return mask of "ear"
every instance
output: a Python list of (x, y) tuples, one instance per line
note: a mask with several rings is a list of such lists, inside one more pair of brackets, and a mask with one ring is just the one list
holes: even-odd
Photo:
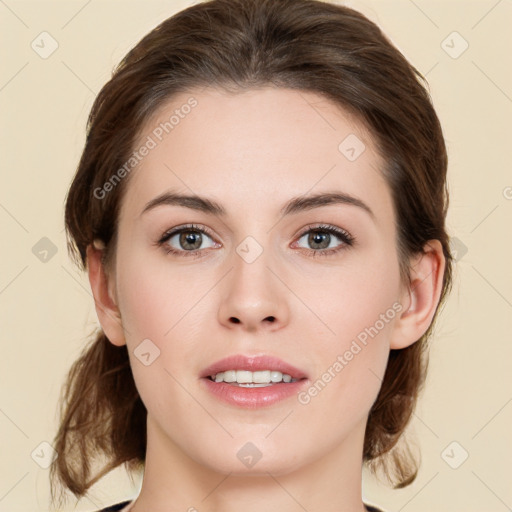
[(445, 259), (441, 243), (437, 240), (431, 240), (425, 244), (423, 252), (415, 257), (410, 266), (411, 283), (403, 291), (400, 301), (404, 308), (394, 327), (390, 349), (401, 349), (411, 345), (422, 337), (430, 326), (440, 299), (442, 288), (445, 265)]
[(113, 279), (109, 279), (106, 273), (102, 262), (102, 258), (105, 247), (101, 242), (95, 240), (94, 244), (87, 247), (87, 259), (88, 275), (95, 303), (97, 315), (102, 328), (106, 336), (112, 344), (119, 346), (125, 345), (126, 343), (122, 326), (120, 312), (116, 303), (113, 283)]

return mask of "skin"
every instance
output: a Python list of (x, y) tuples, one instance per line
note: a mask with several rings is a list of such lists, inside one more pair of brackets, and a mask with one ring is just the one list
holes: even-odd
[[(200, 511), (204, 512), (309, 511), (364, 512), (361, 490), (362, 452), (367, 415), (378, 394), (390, 349), (402, 349), (418, 340), (431, 323), (441, 290), (444, 261), (440, 244), (430, 240), (423, 253), (411, 260), (411, 289), (400, 281), (394, 210), (390, 193), (381, 173), (383, 162), (364, 126), (333, 103), (313, 93), (267, 87), (235, 94), (213, 89), (195, 90), (173, 97), (147, 125), (138, 142), (145, 140), (155, 127), (193, 96), (199, 103), (143, 160), (129, 179), (120, 214), (118, 243), (113, 267), (105, 270), (100, 263), (101, 250), (88, 247), (89, 275), (100, 323), (113, 345), (127, 344), (136, 385), (148, 412), (147, 458), (142, 488), (132, 512)], [(199, 373), (213, 362), (230, 354), (274, 355), (305, 371), (312, 385), (348, 349), (359, 334), (395, 304), (402, 308), (307, 405), (292, 397), (267, 407), (249, 410), (223, 403), (206, 391), (199, 380)], [(203, 235), (200, 258), (172, 255), (156, 243), (168, 229), (190, 223), (207, 227), (214, 236)], [(278, 211), (293, 197), (336, 190), (362, 200), (374, 214), (350, 204), (331, 204), (282, 217)], [(141, 215), (146, 204), (164, 191), (202, 195), (221, 204), (228, 213), (222, 217), (176, 205), (161, 205)], [(302, 234), (320, 223), (342, 228), (356, 239), (350, 247), (332, 234), (329, 247), (342, 249), (326, 256)], [(338, 149), (339, 143), (354, 133), (367, 147), (355, 161), (349, 161)], [(160, 356), (147, 367), (136, 358), (133, 351), (146, 338), (160, 349)], [(264, 251), (250, 264), (235, 251), (248, 235), (254, 238)], [(263, 456), (251, 469), (243, 465), (236, 454), (248, 441), (255, 444)], [(166, 244), (185, 253), (177, 235)]]

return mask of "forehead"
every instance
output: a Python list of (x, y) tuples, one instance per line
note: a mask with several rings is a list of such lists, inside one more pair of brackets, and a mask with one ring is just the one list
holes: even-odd
[(265, 204), (276, 211), (289, 197), (313, 192), (337, 189), (374, 203), (376, 215), (390, 207), (388, 190), (382, 175), (383, 162), (377, 153), (372, 138), (361, 122), (339, 106), (318, 94), (310, 92), (267, 87), (234, 93), (210, 88), (180, 93), (163, 104), (146, 124), (134, 148), (136, 150), (146, 145), (151, 147), (140, 160), (131, 176), (123, 208), (142, 211), (145, 203), (168, 189), (213, 197), (226, 204), (227, 210), (236, 214), (250, 204), (258, 203), (261, 209)]

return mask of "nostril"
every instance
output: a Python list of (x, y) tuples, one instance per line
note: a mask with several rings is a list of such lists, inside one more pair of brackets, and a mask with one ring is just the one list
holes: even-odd
[[(276, 320), (277, 319), (273, 316), (269, 316), (264, 319), (264, 320), (270, 322), (270, 323), (274, 323)], [(235, 317), (230, 317), (230, 322), (237, 324), (241, 323), (239, 319)]]

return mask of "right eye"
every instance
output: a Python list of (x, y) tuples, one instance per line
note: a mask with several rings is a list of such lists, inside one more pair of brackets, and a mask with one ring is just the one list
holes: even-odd
[[(208, 248), (219, 246), (208, 233), (206, 228), (193, 225), (184, 226), (173, 228), (165, 233), (158, 242), (168, 252), (180, 256), (198, 256), (198, 253)], [(211, 244), (203, 248), (203, 243), (208, 239), (211, 239)]]

